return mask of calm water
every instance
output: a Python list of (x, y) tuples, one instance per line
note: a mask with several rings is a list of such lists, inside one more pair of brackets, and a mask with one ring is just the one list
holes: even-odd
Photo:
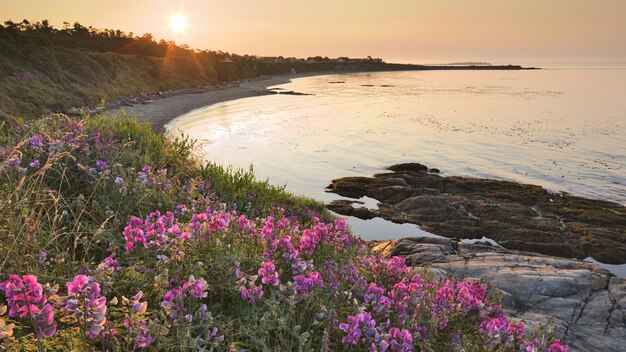
[[(604, 199), (626, 204), (626, 66), (591, 66), (561, 67), (535, 71), (427, 71), (341, 74), (299, 78), (278, 88), (312, 94), (307, 96), (273, 95), (235, 100), (195, 110), (174, 120), (168, 127), (171, 133), (182, 132), (201, 141), (206, 160), (246, 168), (253, 163), (256, 175), (278, 185), (286, 184), (287, 190), (326, 201), (339, 198), (323, 191), (332, 179), (352, 175), (369, 176), (392, 164), (402, 162), (418, 162), (440, 169), (444, 174), (505, 179), (540, 185), (554, 191), (565, 191), (587, 197)], [(367, 239), (381, 239), (424, 233), (417, 226), (391, 224), (385, 221), (348, 219), (355, 233)], [(367, 200), (369, 207), (375, 206), (375, 201)]]

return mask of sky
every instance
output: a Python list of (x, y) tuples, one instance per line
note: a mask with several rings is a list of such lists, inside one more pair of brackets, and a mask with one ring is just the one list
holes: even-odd
[[(306, 57), (319, 55), (333, 57), (380, 57), (389, 62), (434, 63), (481, 61), (496, 63), (537, 63), (626, 62), (626, 0), (314, 0), (178, 0), (36, 0), (0, 0), (0, 21), (27, 19), (32, 22), (47, 19), (58, 28), (63, 21), (101, 28), (119, 29), (139, 35), (146, 33), (198, 49), (222, 50), (239, 54)], [(179, 13), (187, 19), (188, 27), (182, 32), (171, 29), (167, 21), (172, 13)]]

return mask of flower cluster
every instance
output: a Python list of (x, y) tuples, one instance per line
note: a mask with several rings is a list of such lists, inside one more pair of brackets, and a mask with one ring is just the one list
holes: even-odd
[(256, 285), (255, 282), (258, 276), (250, 276), (248, 280), (243, 279), (243, 283), (240, 287), (241, 294), (241, 298), (246, 301), (250, 304), (252, 304), (261, 299), (264, 295), (263, 289), (261, 285)]
[(152, 335), (150, 333), (145, 317), (147, 309), (147, 302), (140, 302), (143, 297), (143, 292), (140, 291), (130, 298), (122, 297), (122, 304), (124, 307), (126, 317), (123, 322), (124, 327), (128, 330), (129, 336), (132, 340), (134, 349), (139, 349), (144, 348), (150, 345), (153, 339)]
[(82, 327), (86, 330), (86, 334), (91, 340), (100, 337), (106, 322), (107, 305), (106, 307), (107, 298), (101, 295), (100, 285), (91, 278), (84, 275), (77, 275), (73, 281), (66, 283), (68, 295), (57, 300), (62, 307), (62, 311), (68, 314), (61, 320), (65, 322), (79, 322)]
[(323, 287), (323, 282), (321, 276), (319, 272), (313, 272), (308, 275), (298, 275), (294, 276), (294, 282), (293, 286), (294, 290), (297, 294), (305, 294), (309, 292), (313, 289), (317, 287)]
[(36, 337), (40, 339), (51, 336), (56, 332), (56, 324), (54, 320), (54, 312), (46, 294), (44, 294), (42, 285), (37, 282), (37, 277), (30, 275), (25, 275), (21, 278), (17, 275), (10, 275), (9, 280), (0, 283), (0, 291), (4, 291), (9, 309), (8, 316), (13, 317), (25, 318), (29, 321), (35, 332)]
[(193, 317), (189, 311), (187, 305), (186, 297), (190, 296), (196, 300), (200, 300), (207, 296), (208, 284), (203, 278), (195, 279), (192, 275), (182, 286), (173, 288), (166, 292), (161, 303), (169, 317), (174, 320), (189, 323)]
[(261, 263), (261, 268), (258, 269), (258, 274), (263, 284), (270, 284), (274, 286), (278, 286), (280, 282), (278, 274), (275, 269), (274, 263), (265, 261)]
[(179, 226), (174, 225), (174, 214), (168, 211), (164, 216), (158, 211), (150, 213), (146, 218), (145, 221), (137, 217), (131, 217), (129, 223), (124, 229), (123, 234), (126, 241), (126, 251), (130, 251), (134, 248), (136, 244), (140, 244), (147, 248), (154, 246), (159, 247), (163, 249), (167, 248), (172, 244), (183, 242), (190, 237), (190, 233), (181, 230)]

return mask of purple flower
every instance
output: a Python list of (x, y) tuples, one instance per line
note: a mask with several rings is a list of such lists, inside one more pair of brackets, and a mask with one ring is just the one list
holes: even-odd
[(294, 286), (293, 284), (294, 289), (297, 294), (306, 294), (311, 290), (316, 287), (323, 287), (323, 284), (321, 276), (319, 272), (313, 272), (308, 276), (300, 275), (294, 276)]
[(18, 167), (20, 165), (21, 161), (20, 157), (16, 156), (12, 156), (5, 164), (6, 168), (10, 169)]
[(43, 145), (43, 137), (39, 135), (33, 135), (29, 140), (30, 146), (34, 148), (41, 148)]
[(148, 175), (144, 172), (138, 172), (137, 175), (137, 179), (141, 182), (145, 184), (146, 184), (148, 179)]
[(275, 270), (274, 263), (270, 262), (262, 262), (262, 267), (258, 269), (258, 274), (263, 284), (270, 284), (274, 286), (278, 286), (280, 281), (278, 277), (278, 273)]
[(80, 322), (88, 327), (86, 334), (90, 339), (95, 339), (101, 337), (107, 320), (106, 317), (107, 309), (106, 304), (107, 298), (101, 295), (100, 285), (84, 275), (77, 275), (73, 281), (65, 283), (69, 294), (60, 300), (65, 302), (64, 311), (70, 314), (69, 318)]
[(114, 183), (117, 185), (122, 185), (124, 184), (124, 180), (120, 177), (116, 177)]
[(374, 343), (379, 341), (381, 336), (376, 327), (377, 323), (372, 317), (370, 313), (365, 312), (355, 316), (349, 315), (348, 318), (348, 322), (339, 324), (339, 329), (347, 334), (342, 339), (342, 343), (346, 344), (355, 345), (362, 341), (369, 343)]
[[(134, 343), (135, 341), (134, 349), (140, 349), (149, 346), (152, 341), (152, 337), (149, 335), (149, 331), (147, 328), (143, 327), (141, 328), (140, 328), (136, 337), (135, 338)], [(144, 324), (145, 326), (145, 321)]]
[(249, 289), (244, 286), (241, 287), (241, 295), (242, 299), (247, 300), (249, 304), (252, 304), (259, 300), (264, 296), (264, 292), (261, 286), (252, 285)]
[(47, 297), (43, 292), (43, 286), (37, 282), (37, 278), (32, 275), (25, 275), (21, 278), (16, 275), (10, 275), (9, 280), (0, 283), (0, 291), (3, 291), (6, 297), (9, 308), (9, 316), (13, 317), (28, 318), (35, 331), (35, 335), (39, 340), (53, 335), (56, 330), (56, 325), (51, 305), (47, 301)]
[(104, 161), (100, 160), (96, 160), (95, 162), (97, 167), (101, 170), (106, 170), (108, 168), (108, 164)]
[(114, 273), (120, 270), (120, 266), (118, 264), (117, 260), (111, 254), (111, 256), (104, 258), (101, 262), (99, 266), (101, 268), (107, 269), (112, 268)]
[(409, 331), (405, 329), (399, 329), (393, 326), (389, 331), (388, 343), (391, 351), (396, 352), (407, 352), (413, 350), (413, 338)]
[(40, 161), (36, 159), (37, 160), (35, 160), (28, 164), (32, 168), (39, 168), (40, 166)]

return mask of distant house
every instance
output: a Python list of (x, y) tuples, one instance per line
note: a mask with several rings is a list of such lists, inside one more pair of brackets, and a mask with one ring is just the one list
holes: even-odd
[(224, 63), (234, 63), (234, 61), (229, 58), (225, 58), (221, 61)]

